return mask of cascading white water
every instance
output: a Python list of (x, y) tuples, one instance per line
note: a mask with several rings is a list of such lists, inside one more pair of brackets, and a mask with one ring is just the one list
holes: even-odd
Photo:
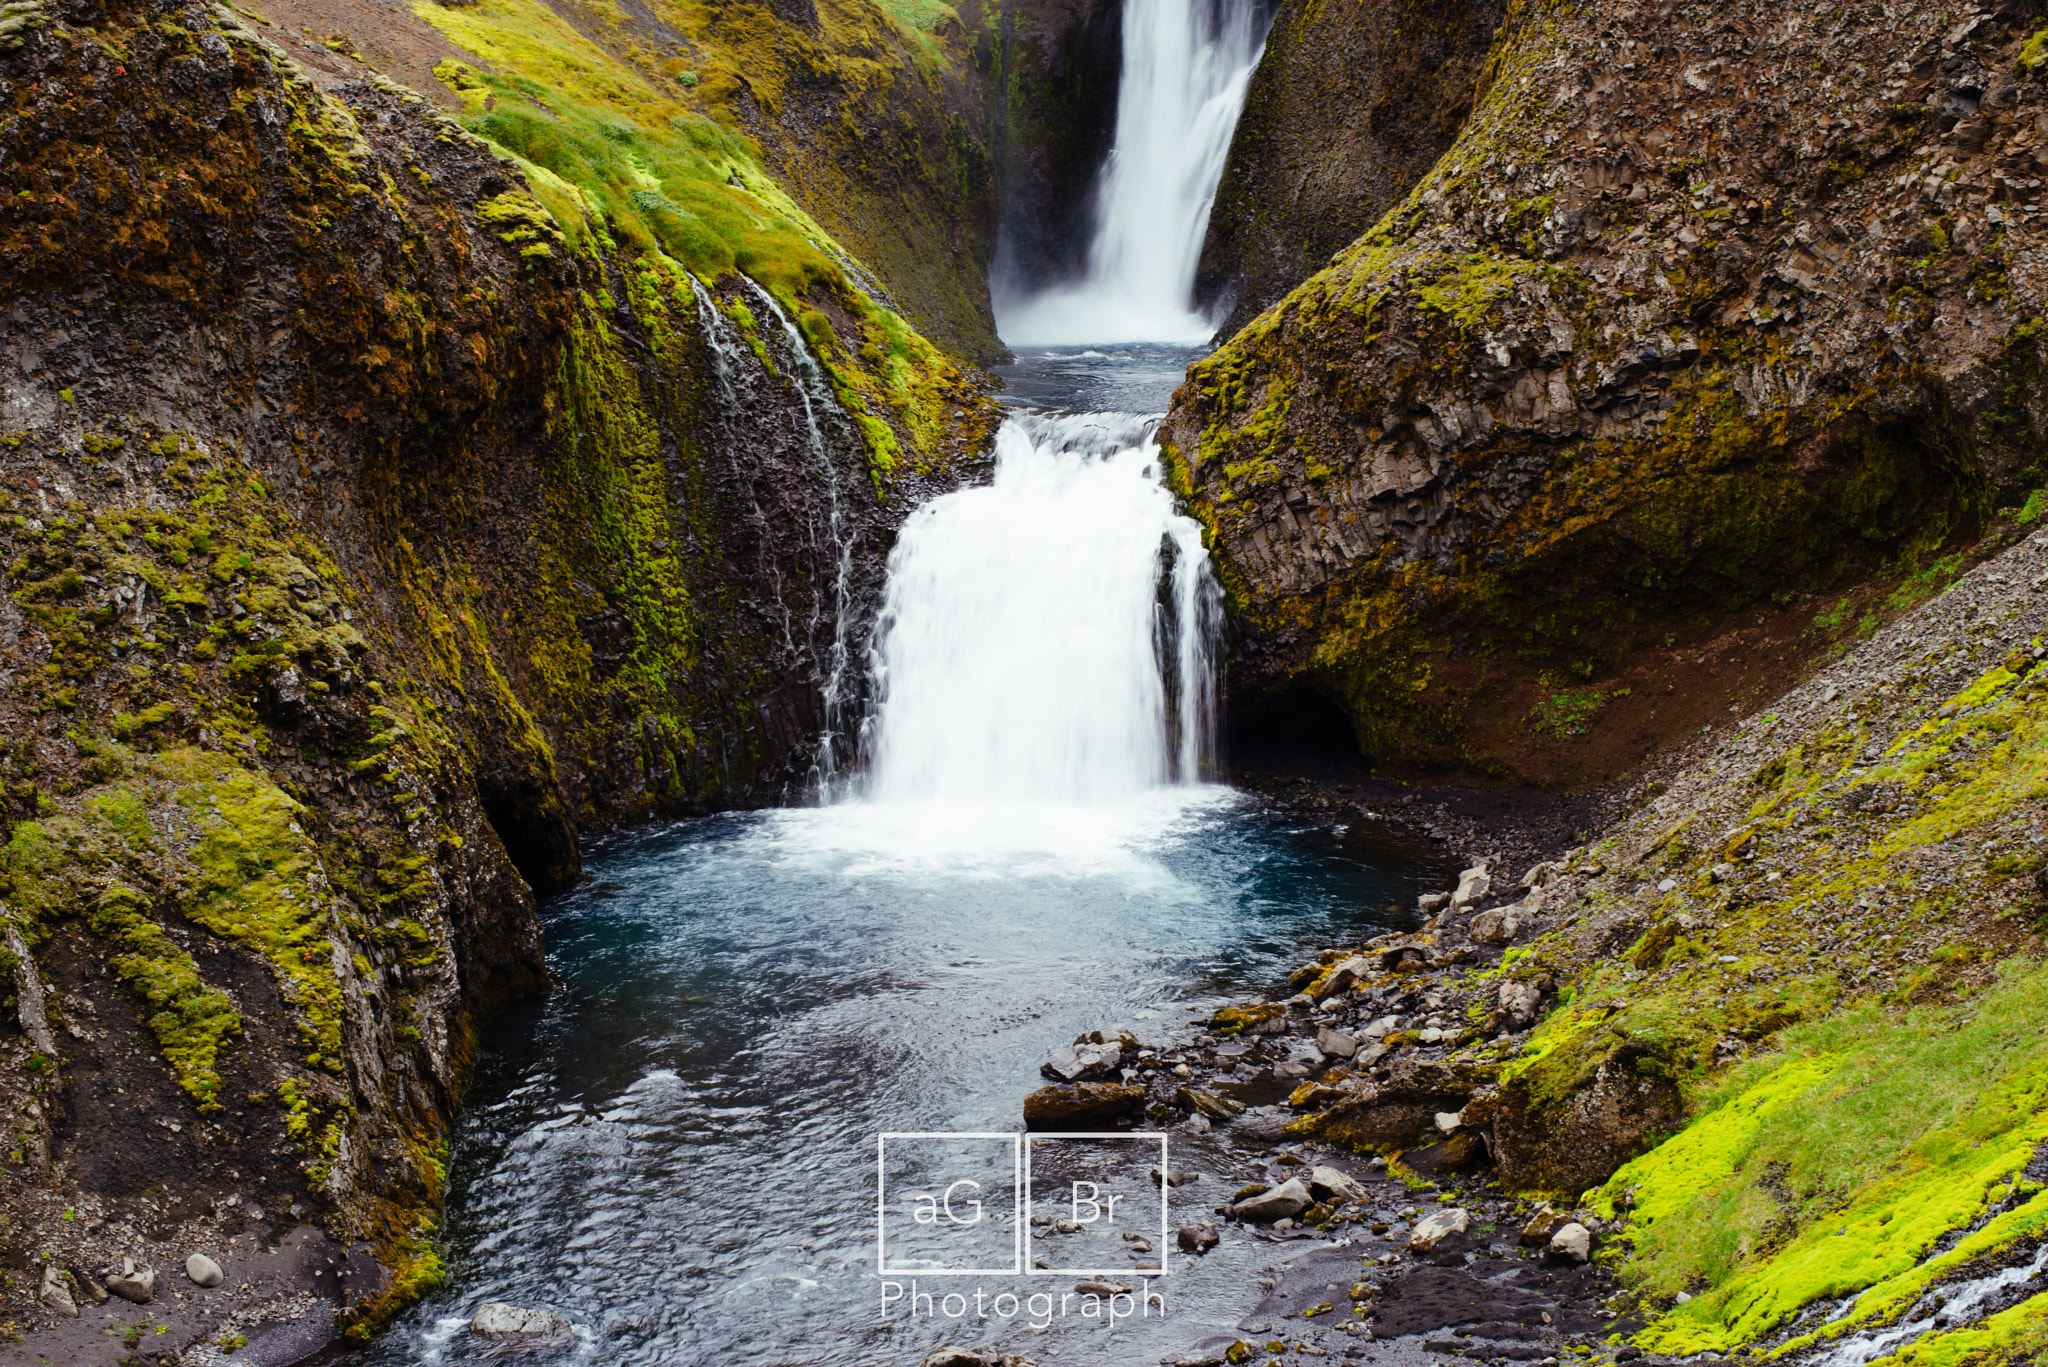
[(871, 659), (877, 703), (869, 734), (868, 798), (885, 803), (1109, 805), (1163, 784), (1195, 782), (1212, 741), (1214, 704), (1211, 650), (1219, 597), (1196, 522), (1178, 513), (1160, 478), (1151, 419), (1122, 414), (1012, 417), (998, 435), (995, 481), (931, 500), (906, 520), (889, 561), (886, 597)]
[(1200, 345), (1215, 325), (1192, 307), (1193, 284), (1212, 204), (1249, 83), (1263, 47), (1265, 25), (1263, 0), (1127, 0), (1122, 23), (1123, 57), (1113, 150), (1102, 176), (1085, 277), (1033, 296), (995, 300), (999, 333), (1011, 346), (1138, 341)]

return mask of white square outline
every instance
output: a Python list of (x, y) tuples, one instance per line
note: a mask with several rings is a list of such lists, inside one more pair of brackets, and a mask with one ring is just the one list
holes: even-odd
[[(913, 1272), (919, 1276), (1020, 1276), (1024, 1249), (1023, 1153), (1022, 1134), (1015, 1132), (884, 1132), (877, 1136), (877, 1276), (901, 1276)], [(1012, 1145), (1013, 1171), (1013, 1264), (1005, 1269), (888, 1269), (886, 1257), (886, 1142), (891, 1139), (930, 1139), (947, 1140), (970, 1139), (1006, 1140)]]
[[(1170, 1216), (1169, 1188), (1168, 1135), (1162, 1132), (1053, 1132), (1033, 1131), (1026, 1134), (1026, 1140), (1053, 1139), (1157, 1139), (1161, 1145), (1159, 1191), (1161, 1203), (1160, 1241), (1158, 1247), (1158, 1271), (1140, 1272), (1128, 1267), (1109, 1269), (1024, 1267), (1021, 1276), (1128, 1276), (1161, 1277), (1170, 1275), (1168, 1228)], [(1030, 1217), (1033, 1213), (1031, 1163), (1031, 1143), (1023, 1145), (1024, 1155), (1023, 1187), (1025, 1216), (1020, 1226), (1023, 1239), (1023, 1253), (1019, 1264), (1029, 1264), (1032, 1247)]]

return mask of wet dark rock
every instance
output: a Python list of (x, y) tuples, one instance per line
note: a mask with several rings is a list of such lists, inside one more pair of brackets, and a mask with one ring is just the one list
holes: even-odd
[(1086, 1280), (1076, 1284), (1074, 1289), (1077, 1294), (1094, 1296), (1106, 1298), (1111, 1296), (1128, 1294), (1131, 1289), (1129, 1285), (1107, 1280)]
[(1144, 1087), (1115, 1083), (1082, 1082), (1077, 1084), (1058, 1084), (1040, 1088), (1024, 1100), (1023, 1111), (1027, 1129), (1082, 1129), (1129, 1119), (1142, 1112), (1148, 1095)]
[(1211, 1224), (1184, 1225), (1175, 1232), (1178, 1245), (1185, 1252), (1196, 1255), (1205, 1254), (1219, 1242), (1220, 1234), (1218, 1226)]

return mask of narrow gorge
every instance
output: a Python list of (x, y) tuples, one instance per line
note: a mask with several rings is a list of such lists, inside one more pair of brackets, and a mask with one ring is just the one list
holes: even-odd
[(1807, 1367), (2015, 1365), (2048, 1355), (2047, 402), (2048, 7), (2037, 0), (1846, 3), (1494, 0), (663, 0), (13, 0), (0, 10), (0, 1112), (0, 1363), (834, 1363), (945, 1367), (1771, 1359)]

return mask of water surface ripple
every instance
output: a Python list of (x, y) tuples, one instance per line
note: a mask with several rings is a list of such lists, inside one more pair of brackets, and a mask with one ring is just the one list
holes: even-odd
[[(577, 1325), (576, 1342), (537, 1360), (646, 1364), (730, 1362), (910, 1364), (937, 1342), (1005, 1341), (1045, 1362), (1149, 1361), (1243, 1315), (1243, 1287), (1217, 1274), (1271, 1248), (1226, 1247), (1164, 1280), (1173, 1306), (1166, 1329), (1062, 1322), (1043, 1336), (1015, 1328), (934, 1330), (883, 1321), (874, 1266), (875, 1135), (884, 1130), (1014, 1130), (1040, 1060), (1083, 1030), (1123, 1025), (1152, 1037), (1179, 1030), (1222, 994), (1271, 987), (1307, 943), (1350, 941), (1393, 922), (1427, 880), (1417, 867), (1215, 788), (1178, 788), (1106, 809), (839, 806), (696, 819), (617, 841), (594, 853), (586, 882), (546, 908), (554, 995), (493, 1022), (455, 1145), (445, 1249), (452, 1280), (370, 1354), (372, 1363), (485, 1361), (489, 1353), (460, 1327), (484, 1300), (554, 1308)], [(1175, 1136), (1176, 1163), (1219, 1175), (1185, 1190), (1192, 1217), (1219, 1199), (1227, 1160), (1210, 1139)]]

